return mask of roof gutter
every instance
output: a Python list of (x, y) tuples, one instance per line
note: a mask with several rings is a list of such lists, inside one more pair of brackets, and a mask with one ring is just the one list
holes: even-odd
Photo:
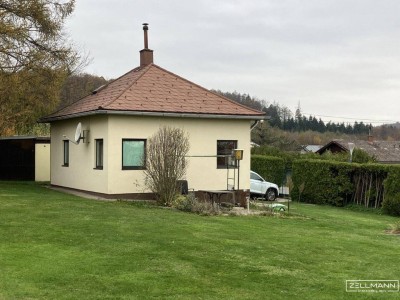
[(250, 120), (264, 120), (268, 119), (266, 115), (235, 115), (213, 114), (207, 114), (185, 113), (171, 113), (151, 112), (129, 111), (100, 110), (78, 113), (64, 116), (56, 117), (43, 117), (38, 120), (39, 123), (48, 123), (56, 121), (70, 119), (80, 117), (98, 115), (119, 115), (138, 116), (161, 117), (189, 118), (212, 119), (227, 119)]

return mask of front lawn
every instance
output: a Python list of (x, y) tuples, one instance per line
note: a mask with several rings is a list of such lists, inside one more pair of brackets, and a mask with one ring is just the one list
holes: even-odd
[(229, 216), (205, 217), (173, 210), (123, 202), (106, 202), (84, 199), (50, 190), (45, 187), (31, 183), (0, 182), (0, 299), (147, 299), (151, 298), (170, 299), (398, 299), (400, 293), (348, 293), (345, 289), (345, 281), (357, 279), (374, 280), (400, 280), (399, 258), (400, 250), (400, 236), (389, 235), (383, 232), (399, 219), (367, 212), (361, 212), (329, 207), (293, 203), (289, 206), (293, 217), (249, 216), (237, 217)]

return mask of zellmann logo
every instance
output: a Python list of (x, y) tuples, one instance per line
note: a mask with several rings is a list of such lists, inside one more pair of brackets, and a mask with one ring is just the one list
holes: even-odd
[(378, 293), (385, 292), (399, 292), (399, 280), (346, 280), (346, 292), (380, 292)]

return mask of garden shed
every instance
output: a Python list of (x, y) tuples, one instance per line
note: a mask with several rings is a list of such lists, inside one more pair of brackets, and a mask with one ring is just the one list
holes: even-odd
[(14, 136), (12, 137), (4, 137), (0, 138), (0, 180), (16, 180), (39, 181), (50, 181), (50, 137), (18, 136)]

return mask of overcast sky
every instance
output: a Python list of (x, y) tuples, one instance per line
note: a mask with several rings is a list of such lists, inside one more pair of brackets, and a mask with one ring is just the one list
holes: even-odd
[(139, 52), (143, 47), (143, 36), (142, 23), (149, 23), (149, 48), (154, 50), (154, 63), (205, 88), (233, 92), (247, 93), (271, 103), (276, 102), (289, 108), (294, 112), (299, 102), (303, 114), (311, 114), (326, 120), (342, 121), (352, 123), (356, 120), (378, 124), (399, 121), (400, 71), (400, 0), (189, 0), (77, 0), (74, 14), (67, 22), (66, 31), (77, 47), (91, 56), (93, 62), (83, 71), (108, 78), (116, 78), (139, 65)]

